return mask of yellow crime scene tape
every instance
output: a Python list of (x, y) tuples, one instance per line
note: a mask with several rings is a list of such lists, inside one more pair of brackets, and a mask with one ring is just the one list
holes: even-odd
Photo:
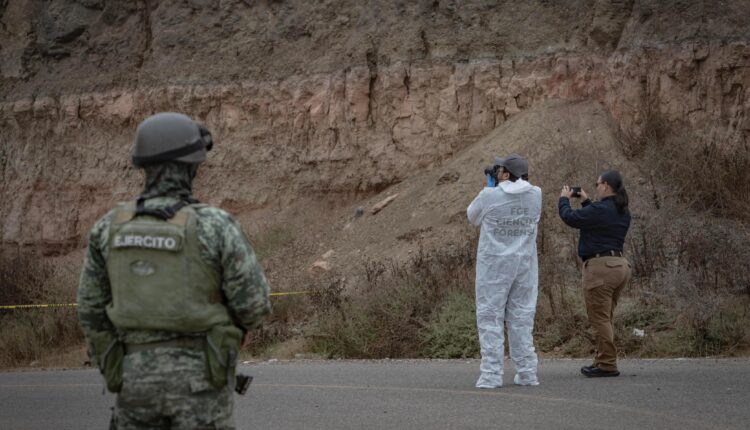
[(6, 305), (0, 306), (0, 309), (21, 309), (42, 308), (46, 308), (69, 307), (76, 307), (78, 303), (74, 303), (70, 304), (35, 304), (13, 305)]
[[(0, 305), (0, 310), (26, 309), (41, 308), (57, 308), (72, 307), (76, 307), (79, 305), (76, 303), (66, 303), (62, 304), (34, 304), (12, 305)], [(301, 295), (314, 293), (311, 291), (293, 291), (291, 292), (281, 292), (271, 293), (268, 295), (275, 297), (297, 295)]]

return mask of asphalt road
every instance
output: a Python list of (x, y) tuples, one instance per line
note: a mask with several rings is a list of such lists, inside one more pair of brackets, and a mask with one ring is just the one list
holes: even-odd
[[(478, 371), (478, 360), (305, 361), (260, 363), (242, 366), (242, 371), (256, 377), (247, 396), (235, 398), (235, 416), (238, 429), (525, 429), (750, 429), (750, 359), (696, 360), (626, 360), (619, 362), (622, 374), (619, 378), (585, 379), (577, 370), (588, 362), (580, 360), (543, 360), (540, 364), (540, 387), (514, 387), (512, 366), (506, 367), (505, 387), (495, 390), (478, 390), (473, 387)], [(114, 396), (102, 393), (100, 377), (94, 370), (67, 370), (0, 373), (0, 430), (106, 428)]]

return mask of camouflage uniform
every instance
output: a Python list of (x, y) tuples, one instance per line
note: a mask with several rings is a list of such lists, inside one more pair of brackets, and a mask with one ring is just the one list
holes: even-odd
[[(234, 429), (232, 418), (232, 394), (228, 387), (216, 390), (207, 380), (205, 356), (203, 350), (171, 347), (158, 347), (125, 355), (123, 366), (123, 384), (117, 399), (113, 420), (114, 427), (120, 429), (167, 428), (203, 428)], [(221, 288), (228, 309), (235, 324), (245, 331), (258, 326), (263, 316), (270, 311), (268, 283), (255, 255), (238, 222), (223, 210), (211, 207), (196, 208), (198, 218), (197, 226), (201, 258), (222, 275)], [(202, 333), (182, 333), (140, 330), (118, 330), (108, 318), (104, 308), (111, 300), (111, 290), (107, 272), (108, 239), (113, 210), (95, 223), (90, 233), (88, 248), (78, 290), (78, 310), (81, 326), (87, 338), (97, 332), (107, 331), (115, 333), (124, 344), (140, 344), (165, 341), (187, 336), (202, 336)], [(146, 183), (144, 194), (147, 208), (164, 208), (183, 200), (194, 201), (191, 195), (191, 183), (198, 165), (167, 162), (145, 167)]]

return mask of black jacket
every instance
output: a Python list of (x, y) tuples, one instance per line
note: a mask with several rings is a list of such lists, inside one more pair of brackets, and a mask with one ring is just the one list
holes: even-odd
[(569, 198), (561, 197), (558, 203), (560, 218), (568, 225), (581, 230), (578, 250), (578, 254), (581, 258), (608, 251), (622, 251), (625, 238), (629, 228), (631, 219), (630, 214), (626, 209), (623, 214), (619, 214), (613, 197), (607, 197), (598, 202), (584, 201), (581, 209), (575, 210), (571, 208)]

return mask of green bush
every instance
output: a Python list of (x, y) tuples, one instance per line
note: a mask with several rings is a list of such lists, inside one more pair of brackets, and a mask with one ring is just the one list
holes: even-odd
[(464, 293), (454, 293), (447, 297), (438, 311), (426, 329), (424, 336), (424, 347), (423, 354), (428, 357), (437, 358), (479, 358), (480, 352), (476, 323), (476, 311), (474, 298)]

